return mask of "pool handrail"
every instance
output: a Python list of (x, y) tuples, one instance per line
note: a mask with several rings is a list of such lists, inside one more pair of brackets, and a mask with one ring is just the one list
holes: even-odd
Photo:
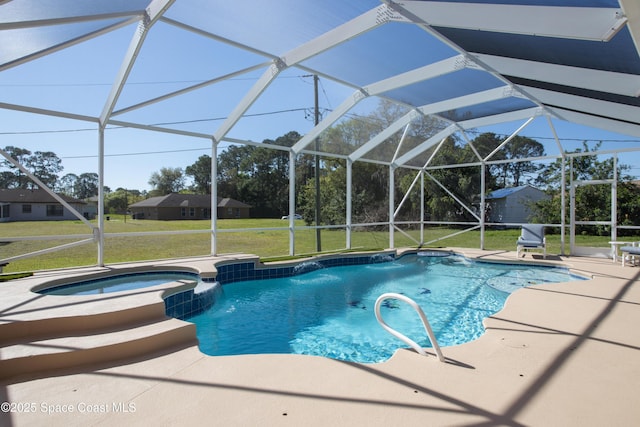
[(404, 295), (396, 293), (384, 293), (377, 298), (375, 305), (375, 315), (377, 320), (385, 330), (406, 343), (420, 354), (424, 356), (429, 356), (419, 344), (387, 325), (382, 318), (380, 310), (380, 306), (383, 301), (387, 299), (397, 299), (407, 303), (416, 310), (421, 319), (428, 337), (440, 362), (446, 362), (428, 320), (426, 315), (419, 305), (412, 299)]

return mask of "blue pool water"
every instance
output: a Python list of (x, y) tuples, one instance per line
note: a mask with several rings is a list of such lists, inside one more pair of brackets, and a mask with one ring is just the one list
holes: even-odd
[(89, 295), (139, 289), (180, 280), (199, 280), (198, 274), (183, 272), (145, 272), (143, 273), (135, 273), (109, 277), (66, 284), (48, 288), (38, 291), (38, 293), (50, 295)]
[[(510, 293), (525, 286), (551, 282), (562, 282), (581, 279), (569, 274), (567, 269), (474, 262), (459, 256), (439, 257), (407, 255), (390, 262), (363, 265), (323, 268), (286, 278), (246, 281), (223, 284), (222, 294), (210, 309), (187, 320), (196, 324), (201, 351), (210, 355), (285, 353), (307, 354), (363, 363), (373, 363), (387, 360), (398, 348), (407, 346), (381, 328), (375, 319), (374, 307), (377, 297), (386, 292), (401, 293), (415, 300), (427, 314), (440, 346), (450, 346), (471, 341), (483, 334), (482, 320), (500, 310)], [(424, 347), (431, 347), (419, 318), (413, 309), (401, 301), (387, 300), (380, 309), (385, 322)]]

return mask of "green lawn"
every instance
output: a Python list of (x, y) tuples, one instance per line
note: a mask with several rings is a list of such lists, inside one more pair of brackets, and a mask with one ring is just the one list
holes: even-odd
[[(105, 238), (105, 264), (131, 261), (159, 259), (206, 255), (210, 253), (211, 237), (209, 221), (170, 221), (134, 220), (111, 216), (111, 220), (105, 223), (105, 233), (134, 233), (158, 231), (202, 231), (198, 233), (184, 235), (168, 234), (157, 236), (118, 236)], [(219, 220), (218, 253), (252, 253), (264, 258), (287, 256), (289, 252), (289, 230), (246, 230), (253, 228), (272, 228), (287, 227), (289, 222), (276, 219), (250, 219), (228, 220)], [(81, 236), (75, 239), (33, 240), (18, 242), (2, 242), (2, 237), (56, 235), (74, 235), (91, 234), (89, 229), (82, 221), (36, 222), (18, 222), (0, 223), (0, 259), (2, 259), (80, 240)], [(59, 251), (15, 261), (5, 267), (4, 272), (30, 271), (77, 266), (95, 265), (97, 261), (97, 244), (90, 243)], [(352, 249), (380, 249), (389, 247), (389, 234), (387, 230), (356, 230), (352, 235)], [(485, 248), (492, 250), (515, 250), (515, 243), (519, 234), (519, 229), (487, 230), (485, 234)], [(476, 230), (435, 242), (427, 247), (480, 247), (480, 232)], [(297, 255), (316, 254), (316, 230), (302, 228), (295, 231), (295, 251)], [(321, 239), (321, 251), (340, 251), (346, 248), (346, 232), (341, 229), (322, 230)], [(425, 230), (425, 241), (432, 241), (456, 231), (445, 227), (430, 227)], [(580, 236), (582, 245), (606, 247), (609, 237)], [(547, 234), (548, 253), (560, 253), (560, 236), (556, 234)], [(415, 247), (416, 243), (401, 233), (395, 232), (395, 247)], [(420, 231), (412, 230), (406, 232), (418, 239)], [(304, 227), (304, 221), (296, 221), (296, 227)]]

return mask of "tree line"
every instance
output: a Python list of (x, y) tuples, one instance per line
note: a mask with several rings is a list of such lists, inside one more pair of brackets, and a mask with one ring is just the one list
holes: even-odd
[[(535, 203), (533, 221), (543, 223), (560, 223), (562, 163), (560, 159), (551, 162), (515, 161), (545, 156), (544, 146), (532, 138), (516, 136), (505, 145), (502, 137), (493, 133), (481, 133), (468, 143), (452, 135), (413, 160), (410, 165), (420, 168), (426, 166), (424, 209), (427, 220), (455, 222), (473, 221), (480, 211), (480, 194), (503, 188), (530, 184), (545, 191), (551, 198)], [(278, 217), (289, 213), (289, 152), (250, 145), (233, 145), (218, 154), (217, 172), (218, 194), (222, 197), (229, 197), (251, 205), (253, 217)], [(406, 109), (383, 101), (375, 112), (363, 117), (355, 117), (341, 122), (324, 133), (317, 142), (320, 150), (332, 153), (338, 157), (321, 156), (319, 173), (320, 191), (320, 223), (326, 225), (346, 223), (346, 162), (345, 157), (406, 113)], [(407, 133), (400, 132), (368, 153), (352, 166), (352, 220), (356, 223), (386, 222), (389, 216), (388, 200), (390, 168), (381, 163), (409, 151), (443, 128), (442, 122), (425, 116), (413, 122)], [(143, 198), (178, 192), (209, 194), (211, 190), (211, 156), (203, 155), (188, 167), (164, 167), (150, 176), (149, 183), (152, 188), (150, 192), (119, 188), (114, 191), (105, 188), (105, 202), (108, 213), (125, 212), (128, 205)], [(98, 175), (93, 173), (58, 175), (63, 170), (60, 159), (52, 152), (32, 152), (15, 147), (5, 147), (6, 151), (28, 169), (44, 183), (59, 192), (82, 199), (98, 195)], [(315, 158), (309, 154), (298, 155), (295, 163), (296, 209), (309, 224), (314, 223), (316, 203)], [(587, 155), (573, 158), (573, 178), (567, 168), (564, 175), (566, 180), (594, 180), (611, 179), (614, 175), (613, 158), (602, 160), (588, 152), (599, 150), (600, 144), (590, 147), (585, 143), (577, 151)], [(592, 185), (576, 194), (576, 211), (580, 218), (606, 220), (610, 219), (611, 189)], [(637, 225), (640, 191), (627, 173), (629, 166), (617, 164), (619, 224)], [(29, 188), (35, 185), (7, 160), (0, 163), (4, 170), (0, 174), (0, 188)], [(399, 204), (414, 182), (417, 170), (405, 168), (393, 169), (395, 202)], [(420, 192), (414, 188), (405, 200), (395, 220), (413, 220), (420, 215)], [(265, 144), (291, 147), (303, 137), (297, 132), (292, 131), (274, 140), (264, 140)], [(490, 156), (492, 162), (484, 169), (485, 187), (481, 189), (479, 158)]]
[[(533, 159), (546, 155), (544, 145), (532, 138), (516, 136), (503, 145), (504, 137), (493, 133), (481, 133), (468, 143), (454, 136), (447, 137), (443, 143), (427, 151), (413, 161), (412, 165), (418, 167), (428, 166), (428, 177), (425, 181), (425, 215), (427, 220), (455, 222), (473, 221), (480, 211), (480, 195), (499, 189), (529, 184), (546, 192), (550, 197), (531, 206), (535, 214), (531, 220), (542, 223), (561, 223), (561, 196), (562, 159), (545, 162), (519, 159)], [(230, 147), (218, 155), (217, 173), (218, 191), (221, 196), (235, 198), (251, 205), (253, 217), (276, 217), (288, 213), (289, 199), (289, 157), (287, 152), (248, 145)], [(346, 223), (346, 161), (344, 157), (372, 138), (407, 111), (384, 101), (376, 111), (367, 116), (343, 121), (325, 132), (318, 141), (319, 149), (342, 157), (322, 157), (320, 164), (320, 223), (326, 225)], [(399, 143), (404, 154), (443, 128), (441, 122), (428, 117), (414, 122), (404, 137), (400, 132), (364, 156), (371, 161), (356, 161), (352, 167), (352, 219), (355, 224), (388, 221), (389, 167), (375, 161), (393, 159)], [(210, 192), (211, 176), (211, 157), (204, 155), (184, 170), (164, 168), (153, 175), (150, 184), (162, 193), (185, 190), (203, 193)], [(573, 159), (573, 177), (567, 161), (565, 173), (567, 188), (571, 180), (600, 180), (614, 178), (614, 163), (612, 157), (602, 160), (596, 155), (587, 153), (599, 151), (601, 142), (592, 147), (585, 143), (573, 153), (585, 154)], [(303, 154), (296, 158), (296, 208), (308, 224), (314, 223), (316, 202), (313, 155)], [(576, 213), (583, 219), (608, 221), (610, 217), (611, 186), (591, 186), (579, 189), (576, 194)], [(628, 174), (629, 166), (618, 163), (616, 174), (618, 181), (618, 224), (638, 225), (639, 188)], [(411, 187), (417, 173), (415, 169), (399, 168), (394, 170), (395, 202), (397, 207)], [(420, 214), (420, 191), (413, 190), (396, 216), (396, 221), (415, 220)], [(290, 147), (302, 137), (296, 132), (291, 132), (275, 140), (265, 140), (266, 143)], [(485, 167), (485, 187), (481, 188), (479, 159), (488, 157), (492, 162)], [(603, 227), (581, 227), (591, 233), (605, 234), (611, 232)], [(193, 179), (191, 187), (184, 187), (185, 174)]]

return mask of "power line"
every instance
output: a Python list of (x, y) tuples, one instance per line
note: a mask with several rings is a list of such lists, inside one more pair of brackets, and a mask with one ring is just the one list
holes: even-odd
[[(43, 134), (70, 133), (96, 131), (97, 128), (75, 128), (73, 129), (45, 130), (0, 132), (0, 135), (18, 135)], [(313, 107), (302, 107), (243, 115), (243, 117), (256, 117), (303, 111), (305, 114), (305, 119), (309, 117), (309, 111), (313, 111)], [(610, 143), (614, 142), (621, 143), (635, 143), (640, 142), (636, 139), (613, 139), (591, 138), (558, 138), (562, 141), (597, 141)], [(151, 124), (153, 126), (171, 125), (218, 121), (227, 119), (227, 117), (215, 117), (180, 121), (166, 122), (162, 122)], [(344, 116), (366, 123), (382, 123), (382, 120), (374, 117), (359, 115), (355, 113), (348, 113)], [(179, 152), (183, 150), (175, 150), (177, 151), (133, 153), (129, 154), (134, 155)], [(528, 137), (536, 140), (555, 140), (555, 137), (533, 136)], [(126, 128), (126, 126), (111, 126), (106, 128), (112, 130)], [(322, 115), (333, 110), (329, 108), (322, 108)], [(481, 133), (480, 131), (466, 131), (472, 134), (477, 135)], [(66, 157), (69, 158), (84, 158), (85, 156), (77, 157)], [(508, 136), (505, 134), (495, 134), (499, 136)], [(305, 75), (296, 77), (307, 77)], [(118, 155), (129, 155), (127, 153)]]
[[(183, 124), (203, 122), (218, 121), (227, 119), (227, 117), (217, 117), (219, 118), (196, 119), (184, 121), (167, 122), (155, 123), (151, 125), (157, 126), (164, 125)], [(270, 115), (292, 112), (303, 111), (309, 110), (309, 108), (296, 108), (292, 109), (280, 110), (269, 112), (258, 113), (250, 114), (246, 114), (241, 117), (256, 117)]]
[(80, 132), (91, 131), (96, 131), (98, 128), (78, 128), (76, 129), (52, 130), (27, 131), (0, 132), (0, 135), (18, 135), (39, 134), (43, 134), (66, 133)]
[(322, 82), (322, 80), (319, 80), (319, 83), (323, 94), (324, 94), (326, 102), (329, 107), (329, 110), (332, 110), (333, 108), (332, 106), (325, 88)]
[[(203, 151), (210, 151), (212, 147), (206, 147), (202, 148), (196, 148), (175, 150), (153, 151), (145, 152), (123, 153), (109, 154), (105, 154), (104, 157), (123, 157), (143, 155), (166, 154), (186, 152)], [(85, 155), (83, 156), (69, 156), (59, 157), (62, 159), (76, 159), (97, 158), (99, 155)]]
[[(96, 131), (98, 128), (76, 128), (74, 129), (50, 130), (23, 131), (0, 132), (0, 135), (17, 135), (40, 134), (71, 133), (77, 132)], [(188, 120), (183, 121), (165, 122), (153, 123), (152, 126), (183, 124), (226, 120), (228, 117), (218, 117), (214, 118), (208, 118)], [(307, 112), (314, 107), (300, 107), (302, 108), (297, 108), (250, 114), (246, 114), (241, 117), (255, 117), (279, 114), (285, 113), (302, 111)], [(109, 130), (126, 128), (126, 126), (111, 126), (106, 128)]]
[[(103, 86), (113, 86), (113, 83), (1, 83), (0, 87), (80, 87)], [(154, 85), (177, 84), (197, 84), (206, 82), (209, 79), (204, 79), (200, 80), (178, 80), (156, 81), (126, 82), (126, 85)], [(236, 78), (230, 78), (225, 80), (230, 81), (246, 81), (248, 80), (255, 81), (259, 79), (256, 77), (238, 77)], [(299, 76), (280, 76), (279, 79), (290, 79), (304, 77), (301, 75)]]

